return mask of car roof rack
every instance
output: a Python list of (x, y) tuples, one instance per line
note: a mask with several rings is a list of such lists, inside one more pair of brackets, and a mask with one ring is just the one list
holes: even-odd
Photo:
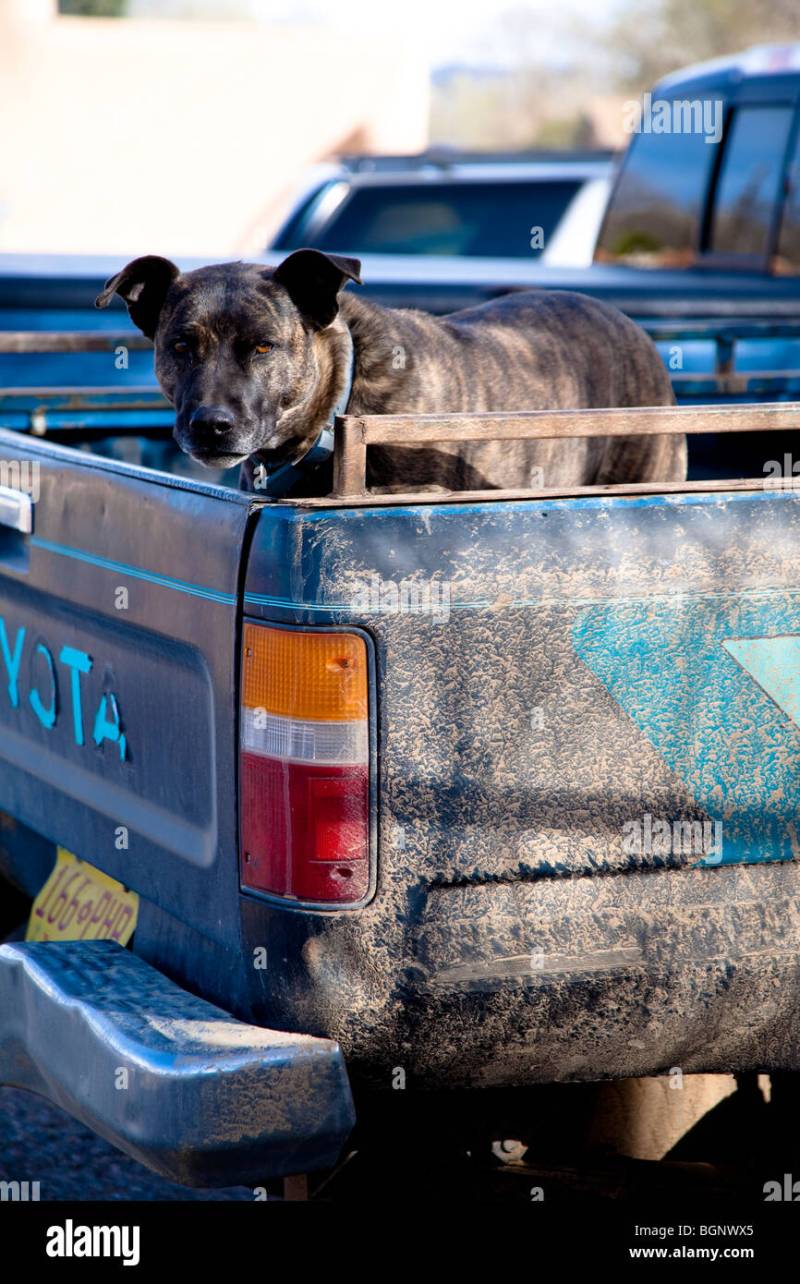
[(353, 173), (408, 171), (429, 167), (445, 168), (463, 165), (481, 165), (547, 163), (600, 163), (614, 159), (617, 154), (612, 148), (539, 148), (511, 151), (467, 150), (442, 145), (432, 147), (420, 153), (403, 155), (399, 154), (374, 155), (368, 154), (345, 154), (338, 158), (342, 167)]

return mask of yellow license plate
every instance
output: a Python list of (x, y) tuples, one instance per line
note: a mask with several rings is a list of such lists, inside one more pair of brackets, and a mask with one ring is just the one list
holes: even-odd
[(63, 848), (58, 848), (56, 864), (50, 876), (33, 901), (26, 933), (26, 940), (45, 941), (112, 939), (124, 946), (128, 943), (136, 927), (139, 899), (137, 894)]

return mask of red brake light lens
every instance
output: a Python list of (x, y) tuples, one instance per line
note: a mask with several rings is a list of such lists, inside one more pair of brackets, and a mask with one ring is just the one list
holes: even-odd
[(241, 751), (242, 878), (244, 886), (294, 900), (341, 906), (361, 902), (368, 893), (370, 882), (369, 822), (369, 756), (367, 710), (367, 656), (365, 640), (357, 635), (282, 629), (249, 623), (245, 625)]

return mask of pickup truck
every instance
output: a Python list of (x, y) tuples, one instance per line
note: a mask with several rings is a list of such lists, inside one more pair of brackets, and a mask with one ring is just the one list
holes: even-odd
[[(153, 1169), (190, 1186), (257, 1185), (313, 1172), (328, 1192), (355, 1165), (405, 1153), (413, 1173), (454, 1152), (479, 1166), (504, 1137), (535, 1147), (552, 1114), (551, 1087), (674, 1073), (789, 1071), (800, 1069), (798, 875), (800, 540), (795, 434), (800, 426), (796, 284), (786, 275), (735, 295), (687, 290), (649, 318), (681, 393), (679, 408), (385, 422), (371, 417), (338, 421), (333, 493), (320, 499), (276, 500), (238, 491), (230, 476), (196, 475), (171, 442), (169, 410), (141, 371), (151, 358), (143, 339), (86, 317), (96, 287), (91, 272), (63, 281), (56, 301), (47, 276), (15, 272), (0, 294), (0, 864), (4, 945), (0, 946), (0, 1080), (41, 1094)], [(683, 431), (705, 446), (688, 483), (579, 490), (373, 496), (364, 491), (364, 454), (387, 430), (417, 440)], [(742, 474), (732, 442), (750, 439), (752, 466)], [(663, 270), (613, 266), (652, 280)]]
[[(188, 1185), (252, 1184), (335, 1169), (341, 1156), (407, 1148), (418, 1166), (433, 1133), (477, 1157), (505, 1137), (528, 1142), (540, 1123), (534, 1086), (656, 1074), (800, 1068), (798, 876), (798, 492), (782, 457), (765, 479), (548, 491), (372, 496), (364, 490), (364, 452), (388, 430), (382, 417), (338, 420), (333, 494), (319, 499), (277, 500), (126, 460), (133, 432), (113, 418), (150, 412), (126, 389), (27, 390), (29, 429), (0, 429), (0, 855), (8, 929), (24, 898), (29, 928), (0, 947), (0, 1081), (38, 1092), (156, 1171)], [(390, 428), (410, 440), (678, 431), (730, 433), (800, 428), (800, 404), (786, 402), (408, 421)], [(119, 336), (8, 335), (6, 349), (115, 349)], [(141, 427), (137, 440), (161, 443), (168, 464), (168, 427)], [(22, 389), (4, 394), (20, 414)]]

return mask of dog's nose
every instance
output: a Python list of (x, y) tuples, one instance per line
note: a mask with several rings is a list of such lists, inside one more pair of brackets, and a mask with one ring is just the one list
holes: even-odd
[(221, 437), (232, 429), (237, 421), (231, 411), (221, 406), (208, 406), (202, 405), (193, 412), (189, 421), (189, 425), (193, 432), (199, 436), (212, 440)]

